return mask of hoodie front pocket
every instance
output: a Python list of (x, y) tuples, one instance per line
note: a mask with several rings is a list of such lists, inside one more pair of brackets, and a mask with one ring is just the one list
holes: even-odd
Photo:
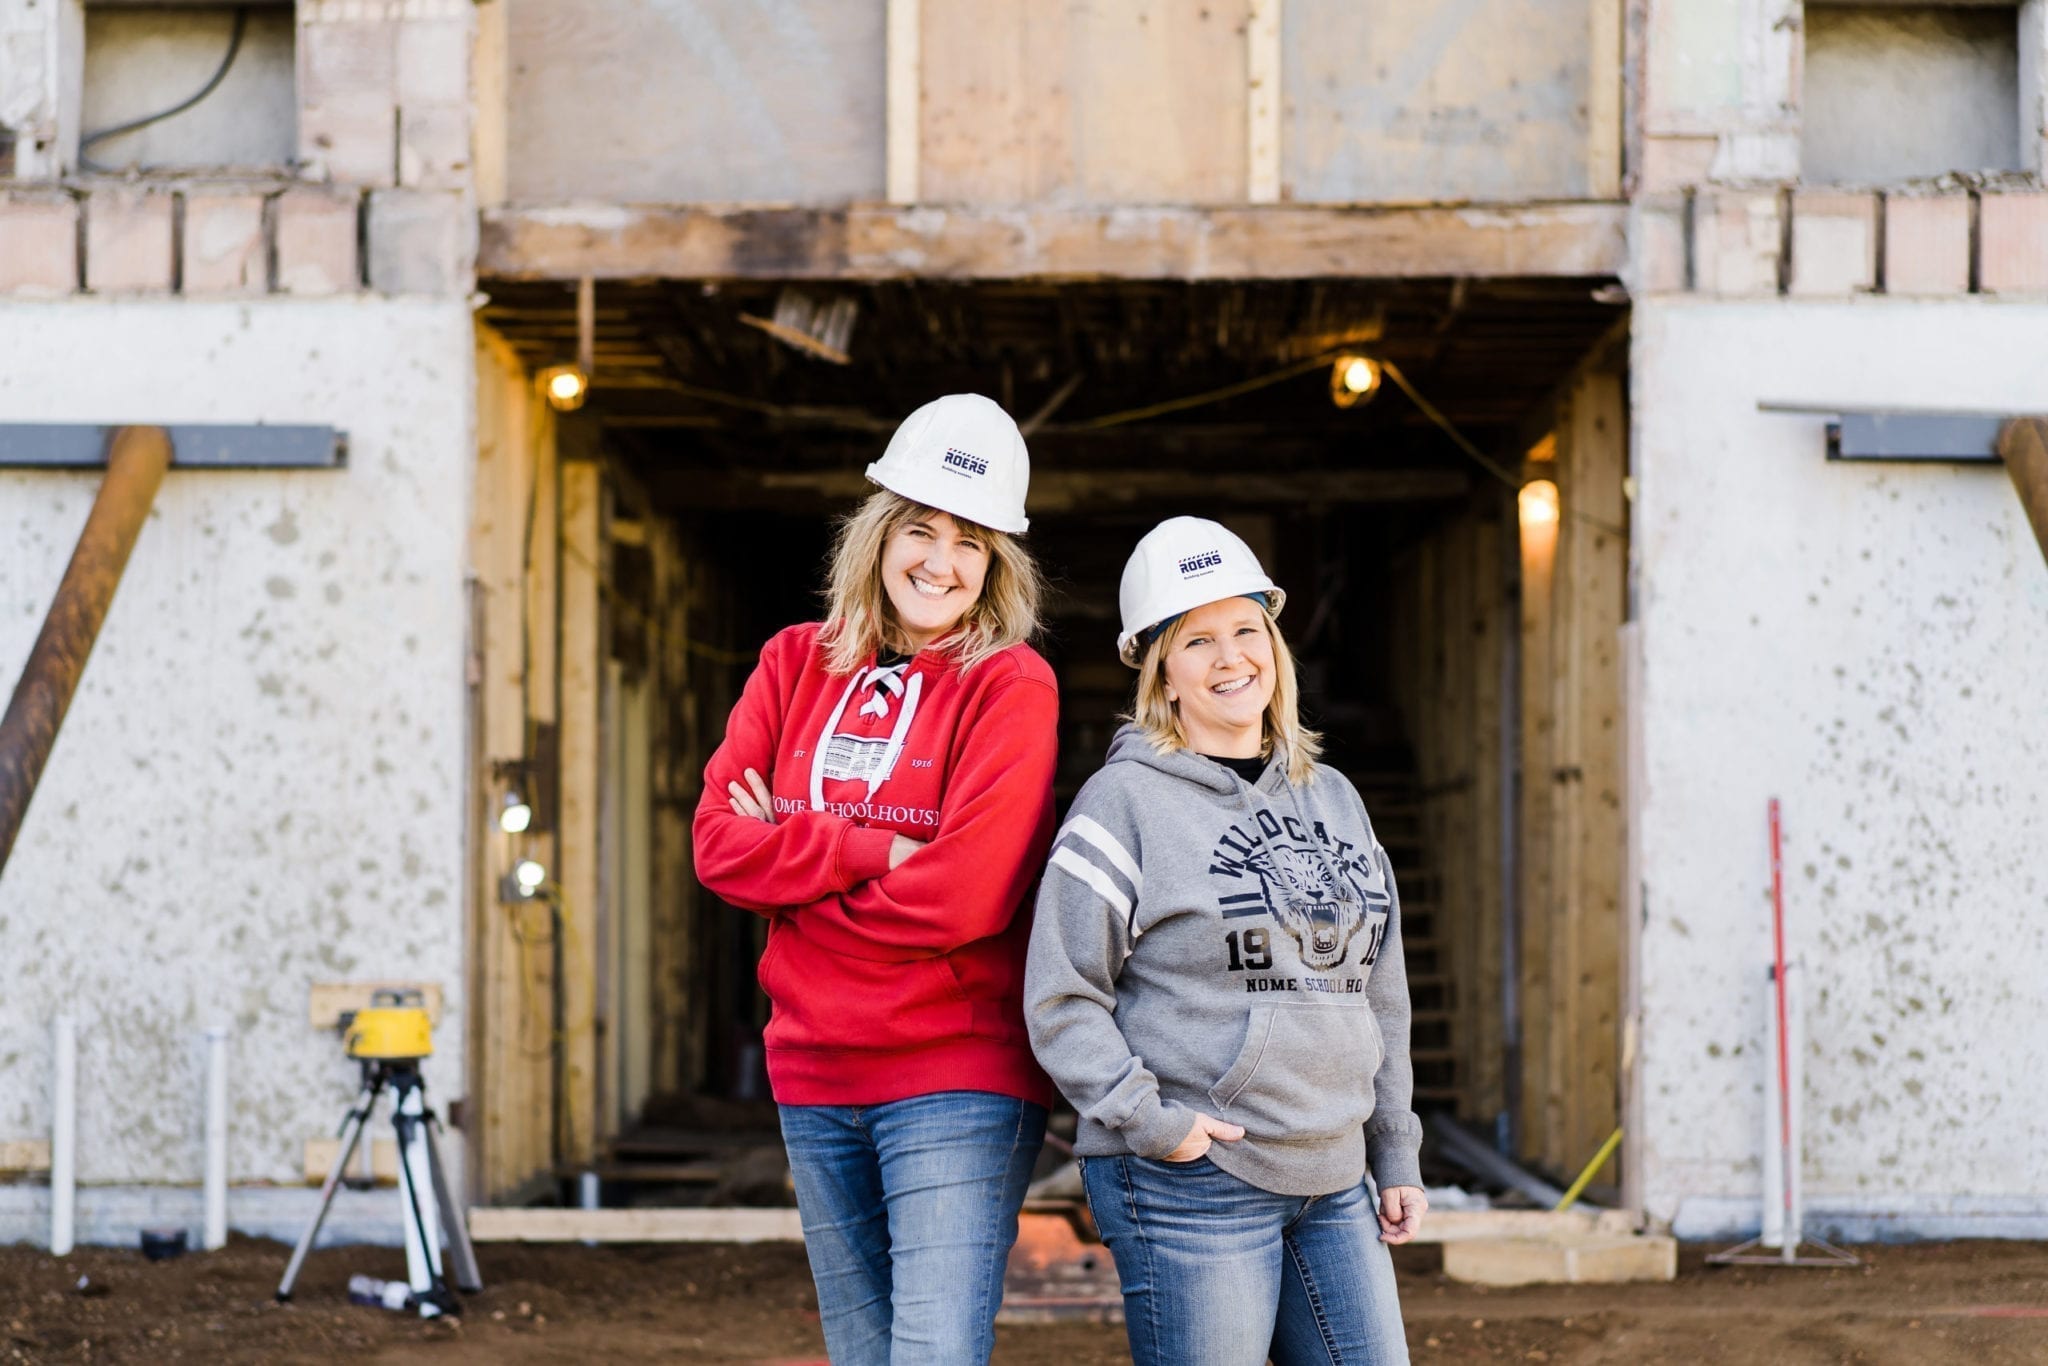
[(1246, 1034), (1238, 1056), (1209, 1092), (1210, 1099), (1219, 1109), (1218, 1116), (1243, 1125), (1251, 1136), (1278, 1139), (1307, 1139), (1336, 1134), (1363, 1123), (1373, 1109), (1373, 1080), (1383, 1055), (1379, 1034), (1369, 1009), (1360, 1007), (1262, 1006), (1249, 1010)]

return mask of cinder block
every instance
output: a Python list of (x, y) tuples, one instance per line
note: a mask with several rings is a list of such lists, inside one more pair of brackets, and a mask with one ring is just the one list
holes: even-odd
[(93, 190), (86, 202), (86, 286), (94, 292), (169, 292), (174, 276), (173, 249), (174, 196), (168, 192), (120, 187)]
[(1756, 191), (1722, 191), (1698, 196), (1695, 203), (1693, 255), (1696, 288), (1702, 292), (1731, 296), (1777, 294), (1779, 287), (1779, 262), (1783, 245), (1783, 215), (1777, 191)]
[(1709, 180), (1720, 139), (1714, 136), (1665, 136), (1645, 136), (1642, 146), (1642, 167), (1639, 179), (1639, 192), (1647, 194), (1664, 192), (1701, 185)]
[(1687, 213), (1684, 195), (1641, 196), (1635, 203), (1633, 228), (1630, 234), (1632, 249), (1630, 290), (1638, 296), (1684, 292), (1687, 288)]
[(358, 6), (352, 10), (322, 10), (318, 19), (302, 11), (297, 33), (297, 60), (300, 158), (325, 178), (344, 184), (385, 187), (395, 182), (397, 32), (400, 24), (384, 15), (383, 6)]
[(403, 110), (418, 105), (465, 105), (469, 99), (472, 27), (468, 16), (451, 19), (413, 19), (400, 24), (396, 35), (396, 100)]
[(1868, 292), (1876, 288), (1878, 200), (1874, 194), (1798, 190), (1793, 197), (1789, 293), (1801, 296), (1836, 296)]
[(350, 192), (308, 186), (291, 188), (279, 196), (274, 217), (278, 290), (286, 294), (313, 295), (353, 292), (358, 283), (359, 196)]
[(1980, 200), (1979, 229), (1979, 287), (1989, 293), (2048, 293), (2048, 192), (2035, 192), (1986, 194)]
[(367, 232), (369, 280), (372, 289), (393, 294), (466, 295), (474, 285), (476, 219), (462, 193), (441, 191), (387, 190), (370, 195)]
[(1663, 1234), (1563, 1240), (1509, 1239), (1444, 1242), (1442, 1266), (1447, 1277), (1468, 1283), (1497, 1286), (1541, 1284), (1608, 1283), (1674, 1280), (1676, 1272), (1676, 1240)]
[(1884, 275), (1886, 292), (1895, 295), (1945, 295), (1966, 293), (1969, 285), (1970, 205), (1967, 193), (1930, 196), (1888, 195), (1885, 204), (1885, 236)]
[(467, 183), (471, 157), (470, 148), (471, 123), (468, 105), (406, 106), (400, 110), (399, 181), (404, 187), (424, 189), (462, 189)]
[(51, 297), (72, 293), (78, 286), (77, 242), (80, 207), (76, 197), (60, 192), (17, 192), (0, 195), (0, 295)]
[(260, 294), (268, 288), (268, 267), (263, 194), (241, 189), (216, 191), (195, 188), (185, 193), (181, 287), (186, 295)]

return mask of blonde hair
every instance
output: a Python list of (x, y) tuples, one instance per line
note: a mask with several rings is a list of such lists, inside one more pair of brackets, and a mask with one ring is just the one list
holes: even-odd
[[(935, 510), (883, 489), (873, 494), (840, 523), (831, 553), (826, 591), (826, 624), (820, 640), (827, 646), (826, 665), (832, 674), (851, 674), (877, 649), (905, 647), (880, 574), (883, 554), (890, 539), (906, 525), (934, 516)], [(988, 564), (980, 594), (959, 624), (943, 639), (964, 670), (1038, 633), (1045, 582), (1031, 555), (1017, 537), (955, 518), (960, 534), (980, 540), (987, 549)]]
[[(1260, 605), (1273, 649), (1275, 672), (1274, 687), (1263, 718), (1262, 756), (1271, 756), (1276, 745), (1285, 753), (1288, 782), (1303, 786), (1314, 781), (1316, 762), (1322, 751), (1322, 735), (1304, 727), (1300, 719), (1297, 671), (1293, 656), (1269, 606)], [(1174, 702), (1168, 699), (1165, 658), (1181, 633), (1185, 616), (1172, 621), (1149, 641), (1141, 657), (1135, 699), (1130, 719), (1161, 753), (1190, 748)]]

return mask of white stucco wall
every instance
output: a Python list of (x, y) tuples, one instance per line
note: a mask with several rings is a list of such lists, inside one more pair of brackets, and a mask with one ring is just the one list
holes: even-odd
[[(170, 300), (0, 304), (0, 421), (309, 422), (342, 427), (351, 447), (344, 471), (171, 472), (137, 546), (0, 889), (0, 1140), (48, 1136), (49, 1019), (62, 1008), (80, 1016), (79, 1177), (85, 1183), (195, 1183), (201, 1174), (201, 1028), (218, 1018), (234, 1025), (232, 1181), (296, 1181), (306, 1138), (331, 1134), (355, 1084), (334, 1036), (307, 1024), (310, 983), (388, 977), (439, 980), (448, 993), (428, 1080), (438, 1104), (462, 1094), (465, 559), (473, 452), (472, 327), (465, 302), (365, 299), (211, 304)], [(12, 689), (96, 490), (95, 473), (0, 471), (0, 682)]]
[(1788, 939), (1807, 972), (1805, 1181), (1820, 1219), (1868, 1233), (2048, 1231), (2048, 785), (2048, 571), (2002, 466), (1829, 464), (1821, 419), (1757, 412), (1758, 400), (2015, 412), (2048, 410), (2048, 305), (1872, 300), (1836, 303), (1646, 301), (1636, 308), (1634, 357), (1637, 594), (1642, 625), (1645, 792), (1638, 795), (1645, 910), (1641, 946), (1644, 1189), (1649, 1212), (1703, 1237), (1756, 1219), (1765, 1066), (1763, 1036), (1769, 925), (1766, 800), (1783, 798)]

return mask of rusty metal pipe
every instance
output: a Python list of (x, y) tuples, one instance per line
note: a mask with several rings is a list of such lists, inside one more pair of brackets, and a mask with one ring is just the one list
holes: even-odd
[(0, 873), (4, 871), (27, 810), (127, 562), (171, 460), (170, 435), (161, 427), (120, 427), (109, 438), (106, 475), (0, 725)]
[(1998, 447), (2044, 556), (2048, 559), (2048, 418), (2031, 417), (2011, 419), (2001, 430)]

